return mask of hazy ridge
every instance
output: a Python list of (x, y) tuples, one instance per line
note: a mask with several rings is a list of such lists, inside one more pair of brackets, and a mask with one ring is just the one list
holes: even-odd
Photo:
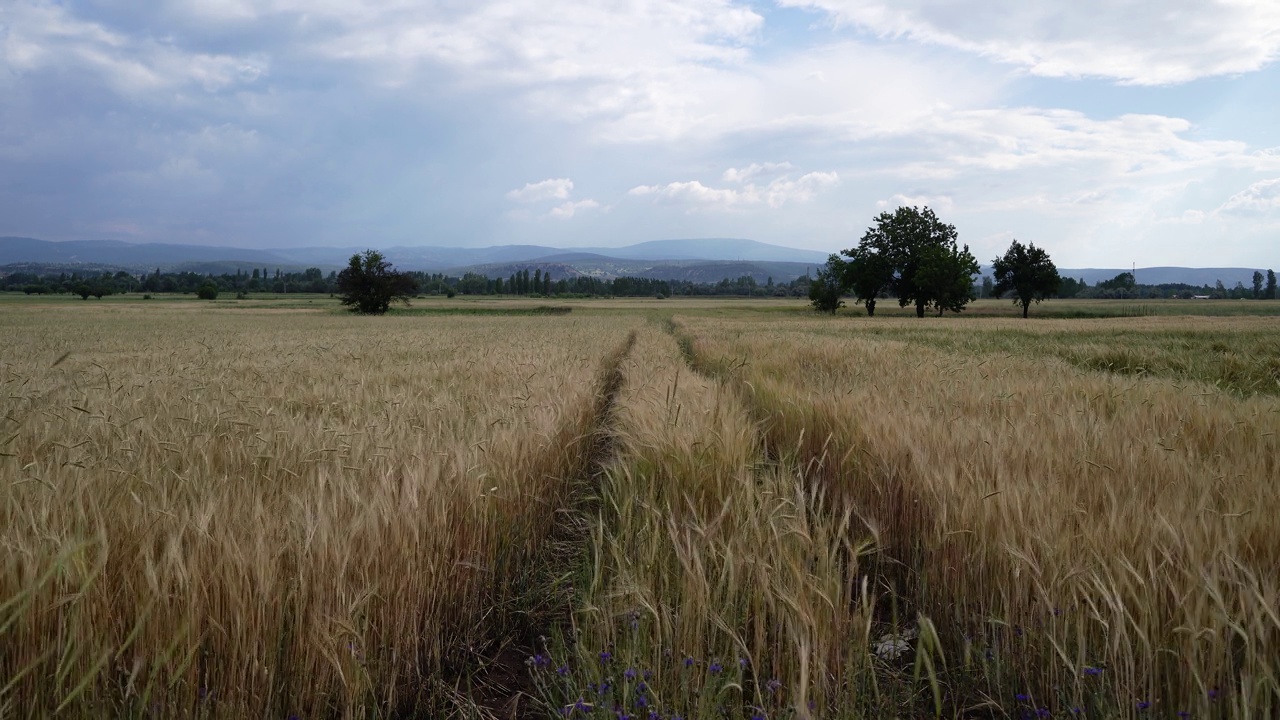
[[(749, 275), (761, 282), (790, 280), (813, 270), (827, 259), (828, 253), (731, 238), (657, 240), (619, 247), (560, 248), (535, 245), (506, 245), (478, 248), (430, 246), (397, 246), (381, 249), (388, 260), (401, 269), (457, 275), (472, 271), (494, 277), (505, 277), (516, 271), (541, 269), (557, 279), (584, 275), (603, 278), (640, 276), (658, 279), (709, 282)], [(113, 240), (98, 240), (54, 242), (22, 237), (0, 237), (0, 272), (43, 271), (53, 268), (91, 272), (122, 270), (141, 272), (156, 269), (214, 274), (261, 268), (294, 271), (315, 266), (327, 271), (341, 268), (360, 247), (244, 248), (158, 243), (137, 244)], [(1224, 267), (1204, 268), (1163, 266), (1136, 268), (1136, 280), (1142, 284), (1184, 283), (1199, 286), (1220, 282), (1231, 288), (1238, 282), (1250, 287), (1255, 268)], [(1095, 284), (1131, 268), (1060, 268), (1060, 274)]]

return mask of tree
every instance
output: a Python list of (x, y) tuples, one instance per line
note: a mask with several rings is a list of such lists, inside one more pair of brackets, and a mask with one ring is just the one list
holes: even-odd
[(817, 271), (817, 277), (809, 284), (809, 297), (815, 311), (833, 314), (844, 304), (841, 298), (843, 291), (844, 262), (837, 255), (833, 254), (828, 257), (827, 263)]
[(996, 281), (994, 292), (999, 295), (1012, 291), (1015, 295), (1015, 304), (1021, 304), (1024, 319), (1028, 317), (1029, 307), (1033, 301), (1037, 303), (1057, 295), (1062, 280), (1047, 252), (1031, 243), (1028, 247), (1023, 245), (1015, 239), (1004, 255), (993, 260), (993, 273)]
[(933, 245), (925, 248), (921, 253), (915, 279), (917, 286), (917, 312), (919, 317), (920, 309), (919, 296), (923, 295), (926, 299), (925, 305), (935, 308), (939, 317), (947, 310), (960, 313), (967, 303), (974, 299), (972, 278), (980, 269), (976, 260), (969, 252), (967, 246), (962, 250), (941, 245)]
[(989, 298), (994, 297), (994, 284), (992, 278), (989, 276), (983, 276), (982, 281), (982, 298)]
[(197, 295), (200, 299), (209, 300), (216, 300), (219, 294), (219, 289), (216, 283), (211, 279), (206, 279), (197, 289)]
[(892, 284), (894, 277), (894, 270), (891, 260), (883, 253), (865, 244), (842, 252), (851, 260), (843, 263), (841, 279), (843, 287), (851, 289), (858, 302), (865, 304), (869, 316), (874, 316), (877, 296)]
[(1078, 296), (1076, 295), (1088, 288), (1088, 284), (1082, 279), (1075, 279), (1068, 277), (1062, 279), (1059, 291), (1057, 296), (1060, 298), (1072, 298)]
[(1252, 293), (1254, 299), (1261, 299), (1263, 296), (1263, 276), (1261, 272), (1255, 270), (1252, 277)]
[[(926, 308), (935, 307), (957, 311), (962, 309), (972, 297), (971, 282), (979, 267), (966, 246), (958, 247), (955, 227), (941, 222), (930, 208), (900, 207), (894, 212), (880, 214), (861, 239), (858, 251), (882, 255), (894, 272), (890, 286), (897, 296), (900, 306), (915, 305), (917, 317), (923, 317)], [(846, 255), (854, 256), (853, 251), (846, 251)]]
[(1269, 269), (1267, 273), (1266, 294), (1267, 299), (1277, 299), (1277, 281), (1275, 271)]
[(338, 274), (337, 287), (342, 304), (350, 306), (352, 312), (363, 314), (385, 314), (393, 301), (401, 301), (407, 305), (410, 297), (416, 292), (416, 283), (411, 276), (394, 270), (381, 253), (371, 249), (351, 256), (348, 267)]

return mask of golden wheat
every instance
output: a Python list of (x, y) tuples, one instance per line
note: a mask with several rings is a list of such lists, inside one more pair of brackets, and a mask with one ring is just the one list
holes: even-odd
[(555, 521), (567, 477), (581, 470), (575, 444), (589, 431), (600, 348), (620, 343), (625, 328), (615, 322), (527, 318), (353, 318), (301, 312), (133, 310), (104, 307), (50, 309), (40, 316), (10, 313), (3, 316), (4, 482), (0, 487), (0, 540), (6, 549), (0, 578), (3, 702), (11, 714), (155, 712), (164, 715), (350, 715), (362, 707), (413, 708), (438, 701), (443, 669), (500, 640), (522, 579)]

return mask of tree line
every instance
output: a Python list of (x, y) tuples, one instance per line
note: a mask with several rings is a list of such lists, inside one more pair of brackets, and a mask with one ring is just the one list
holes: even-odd
[(975, 280), (980, 268), (967, 245), (959, 246), (955, 226), (941, 222), (930, 208), (903, 207), (878, 215), (856, 246), (831, 255), (810, 286), (809, 298), (816, 311), (834, 313), (844, 305), (843, 297), (853, 297), (873, 317), (878, 300), (895, 299), (902, 308), (913, 304), (918, 318), (927, 312), (961, 312), (972, 299), (1011, 297), (1027, 318), (1030, 305), (1051, 298), (1188, 298), (1277, 299), (1277, 283), (1274, 270), (1253, 272), (1251, 288), (1239, 282), (1229, 291), (1220, 280), (1213, 287), (1178, 284), (1138, 285), (1132, 273), (1123, 272), (1090, 288), (1085, 280), (1061, 277), (1046, 250), (1014, 240), (1006, 252), (992, 261), (992, 275)]
[[(600, 278), (588, 276), (554, 279), (540, 268), (520, 270), (505, 278), (493, 278), (470, 272), (460, 276), (414, 271), (401, 273), (413, 282), (411, 295), (504, 295), (558, 297), (638, 297), (701, 296), (802, 297), (807, 295), (810, 279), (805, 276), (780, 283), (769, 278), (763, 283), (748, 275), (711, 282), (664, 280), (641, 277)], [(112, 272), (18, 271), (0, 275), (0, 291), (20, 291), (29, 294), (74, 294), (86, 298), (128, 293), (182, 293), (216, 297), (222, 294), (262, 293), (277, 294), (309, 293), (335, 294), (339, 292), (338, 271), (325, 272), (318, 268), (309, 268), (301, 272), (261, 269), (214, 275), (191, 272), (164, 272), (158, 268), (153, 272), (136, 275), (123, 271)]]

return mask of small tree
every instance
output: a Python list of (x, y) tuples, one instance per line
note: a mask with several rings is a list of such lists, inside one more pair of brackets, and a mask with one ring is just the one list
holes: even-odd
[(394, 270), (381, 253), (371, 249), (351, 256), (348, 266), (337, 276), (337, 287), (342, 304), (350, 306), (352, 312), (363, 314), (384, 314), (395, 300), (407, 304), (416, 291), (416, 284), (411, 276)]
[(1252, 277), (1252, 294), (1254, 299), (1261, 299), (1263, 296), (1263, 276), (1261, 272), (1255, 270)]
[(841, 296), (843, 289), (844, 262), (838, 256), (833, 254), (828, 259), (827, 263), (817, 271), (817, 277), (809, 283), (809, 297), (815, 311), (833, 314), (844, 305)]
[(922, 296), (926, 304), (935, 308), (939, 317), (947, 310), (958, 313), (974, 298), (972, 278), (981, 268), (966, 246), (962, 249), (943, 245), (926, 247), (920, 254), (915, 279), (917, 287), (917, 304)]
[(1277, 281), (1275, 271), (1268, 269), (1267, 276), (1265, 295), (1267, 299), (1277, 299)]
[(998, 296), (1010, 291), (1015, 293), (1015, 304), (1021, 304), (1024, 319), (1028, 317), (1029, 307), (1033, 301), (1038, 303), (1057, 294), (1061, 281), (1056, 268), (1046, 251), (1031, 244), (1025, 247), (1015, 239), (1004, 255), (993, 260), (993, 273), (996, 281), (993, 292)]
[(876, 300), (880, 293), (889, 287), (894, 278), (894, 269), (891, 260), (883, 253), (868, 245), (861, 245), (843, 252), (852, 259), (843, 264), (843, 272), (842, 281), (844, 286), (852, 290), (859, 303), (863, 303), (867, 310), (868, 316), (874, 316)]
[(219, 289), (216, 283), (211, 279), (207, 279), (197, 288), (197, 295), (200, 299), (209, 300), (216, 300), (219, 294)]

